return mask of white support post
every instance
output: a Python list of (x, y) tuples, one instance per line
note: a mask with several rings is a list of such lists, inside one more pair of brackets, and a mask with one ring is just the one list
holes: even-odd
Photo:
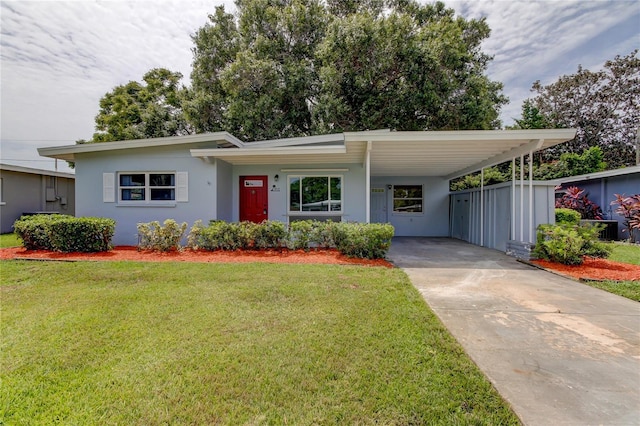
[(534, 205), (533, 182), (533, 151), (530, 151), (529, 156), (529, 242), (532, 243), (534, 242), (534, 208), (533, 203)]
[(365, 157), (365, 180), (366, 180), (365, 184), (366, 196), (365, 200), (366, 207), (365, 205), (366, 215), (366, 223), (370, 223), (371, 194), (371, 181), (370, 183), (371, 178), (370, 171), (370, 157), (372, 146), (372, 142), (368, 140), (367, 147)]
[(522, 154), (520, 157), (520, 241), (524, 241), (524, 183), (524, 157)]
[(484, 246), (484, 167), (481, 170), (481, 177), (480, 198), (480, 246)]
[(516, 174), (515, 170), (516, 166), (516, 159), (517, 158), (513, 157), (512, 162), (512, 185), (511, 208), (512, 212), (511, 217), (511, 239), (514, 240), (516, 239), (516, 199), (515, 201), (516, 193)]

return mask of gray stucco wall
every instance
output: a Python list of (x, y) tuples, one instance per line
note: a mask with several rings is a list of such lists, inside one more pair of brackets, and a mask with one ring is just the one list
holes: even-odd
[[(385, 191), (387, 210), (386, 221), (394, 226), (396, 236), (423, 236), (444, 237), (449, 236), (449, 199), (448, 180), (436, 177), (372, 177), (371, 188)], [(423, 213), (399, 213), (393, 212), (393, 195), (388, 185), (423, 185)]]
[[(533, 189), (533, 227), (530, 226), (529, 215), (529, 185), (525, 184), (522, 193), (520, 186), (516, 185), (515, 199), (516, 203), (515, 217), (512, 217), (512, 207), (511, 200), (512, 189), (511, 182), (484, 187), (483, 215), (481, 223), (481, 196), (479, 188), (451, 193), (450, 198), (450, 207), (451, 215), (450, 228), (451, 236), (471, 243), (505, 251), (508, 240), (513, 239), (518, 241), (535, 242), (535, 230), (539, 224), (554, 223), (555, 219), (554, 208), (554, 186), (544, 182), (534, 182)], [(516, 235), (511, 235), (513, 221), (515, 221)], [(523, 216), (521, 221), (521, 194), (523, 194), (522, 205)], [(481, 237), (481, 224), (483, 228)]]
[[(613, 220), (618, 220), (618, 238), (625, 239), (629, 238), (628, 232), (622, 232), (625, 228), (623, 223), (625, 218), (615, 213), (616, 205), (611, 205), (611, 202), (615, 200), (615, 194), (622, 194), (627, 195), (640, 194), (640, 173), (631, 173), (624, 175), (577, 181), (563, 183), (562, 187), (565, 188), (572, 186), (576, 186), (586, 191), (589, 199), (600, 206), (605, 216), (604, 219)], [(639, 232), (635, 237), (640, 238)]]
[[(257, 175), (268, 175), (269, 196), (268, 201), (268, 215), (270, 220), (276, 220), (288, 223), (290, 218), (288, 211), (288, 177), (295, 175), (335, 175), (343, 177), (343, 221), (355, 221), (362, 222), (366, 220), (365, 208), (366, 203), (365, 196), (365, 172), (361, 165), (351, 164), (341, 164), (295, 165), (287, 164), (286, 166), (280, 165), (258, 166), (234, 166), (231, 179), (232, 188), (232, 220), (237, 221), (239, 217), (239, 186), (240, 176)], [(322, 171), (328, 169), (344, 169), (347, 171)], [(286, 172), (281, 169), (287, 169), (301, 170), (294, 172)], [(278, 181), (274, 181), (277, 173)]]
[[(0, 233), (13, 233), (13, 224), (23, 213), (36, 212), (54, 212), (71, 215), (75, 215), (75, 182), (73, 178), (32, 173), (26, 173), (7, 170), (1, 170), (0, 174), (2, 189), (2, 199), (0, 203)], [(55, 199), (47, 200), (47, 188), (49, 188), (49, 196), (54, 195)]]
[[(115, 245), (137, 245), (137, 223), (157, 220), (162, 223), (167, 219), (174, 219), (178, 222), (187, 222), (190, 226), (199, 219), (205, 222), (216, 217), (216, 165), (192, 157), (187, 149), (171, 147), (158, 147), (151, 150), (132, 149), (124, 151), (112, 151), (107, 155), (96, 153), (78, 155), (76, 163), (77, 195), (77, 216), (109, 217), (116, 220), (116, 229), (113, 241)], [(103, 173), (113, 173), (124, 172), (164, 172), (188, 172), (188, 202), (177, 202), (170, 206), (138, 205), (134, 206), (121, 204), (117, 202), (104, 202), (102, 189)]]

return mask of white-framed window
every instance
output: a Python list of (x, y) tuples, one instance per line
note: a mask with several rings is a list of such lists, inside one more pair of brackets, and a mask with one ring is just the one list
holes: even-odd
[(393, 185), (393, 213), (423, 213), (423, 185)]
[(118, 201), (128, 203), (149, 203), (176, 202), (176, 172), (120, 172), (118, 175)]
[(321, 214), (342, 214), (342, 200), (343, 176), (337, 175), (290, 175), (288, 178), (288, 210), (289, 214), (307, 215), (311, 216)]

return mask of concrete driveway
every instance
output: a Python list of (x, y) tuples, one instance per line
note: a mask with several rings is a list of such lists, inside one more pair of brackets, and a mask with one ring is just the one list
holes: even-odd
[(450, 239), (399, 237), (393, 240), (388, 256), (396, 265), (404, 270), (429, 305), (526, 425), (640, 425), (640, 303), (623, 298), (521, 263), (503, 253)]

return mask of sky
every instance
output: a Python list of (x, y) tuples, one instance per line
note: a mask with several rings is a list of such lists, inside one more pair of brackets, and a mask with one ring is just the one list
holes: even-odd
[[(72, 145), (79, 139), (90, 139), (94, 131), (94, 118), (98, 111), (100, 98), (115, 87), (133, 80), (141, 81), (143, 75), (152, 68), (162, 67), (183, 73), (183, 83), (188, 85), (192, 59), (192, 34), (206, 23), (208, 14), (213, 13), (216, 5), (224, 4), (227, 11), (234, 11), (233, 0), (199, 0), (57, 1), (1, 0), (0, 6), (0, 159), (2, 163), (51, 170), (56, 167), (55, 160), (38, 156), (37, 147)], [(504, 83), (503, 93), (511, 100), (503, 109), (501, 116), (504, 125), (512, 124), (514, 118), (519, 118), (523, 100), (531, 96), (530, 88), (537, 79), (546, 85), (555, 82), (560, 76), (575, 73), (579, 66), (594, 71), (600, 69), (606, 61), (640, 47), (640, 0), (591, 1), (445, 0), (445, 4), (467, 19), (486, 18), (492, 34), (482, 45), (483, 52), (493, 56), (487, 72), (490, 79)], [(57, 164), (58, 171), (70, 171), (64, 161)]]

